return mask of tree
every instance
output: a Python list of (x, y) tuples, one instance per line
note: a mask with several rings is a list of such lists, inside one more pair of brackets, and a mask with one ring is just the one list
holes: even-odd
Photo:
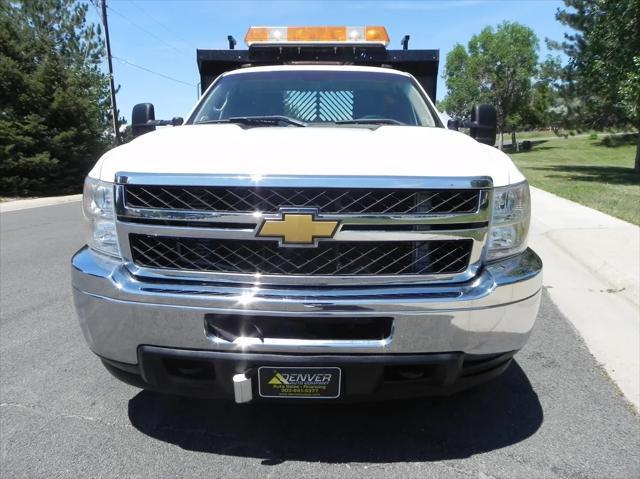
[(567, 9), (559, 9), (555, 18), (575, 31), (565, 34), (563, 43), (549, 42), (550, 46), (563, 50), (571, 59), (566, 68), (574, 83), (575, 92), (584, 100), (580, 118), (586, 127), (597, 128), (635, 126), (639, 131), (635, 162), (635, 172), (640, 172), (640, 0), (564, 0)]
[(532, 79), (532, 84), (529, 105), (523, 109), (521, 122), (518, 126), (524, 129), (532, 129), (553, 126), (555, 118), (553, 111), (560, 103), (559, 93), (561, 85), (559, 82), (561, 67), (559, 58), (556, 58), (548, 56), (538, 67), (536, 77)]
[(447, 95), (442, 102), (442, 106), (448, 114), (454, 117), (463, 118), (468, 116), (473, 105), (481, 102), (480, 85), (471, 70), (473, 66), (468, 53), (464, 46), (460, 44), (456, 44), (452, 50), (447, 54), (443, 77), (445, 80), (448, 91)]
[(108, 114), (110, 105), (106, 77), (99, 68), (104, 54), (99, 27), (87, 24), (86, 18), (88, 5), (71, 0), (28, 0), (18, 1), (0, 0), (0, 195), (16, 196), (74, 192), (81, 191), (82, 179), (96, 159), (107, 148), (109, 127)]
[(531, 79), (536, 74), (538, 57), (538, 39), (531, 29), (518, 23), (502, 22), (495, 31), (490, 27), (485, 28), (468, 42), (467, 49), (458, 43), (447, 56), (444, 75), (449, 95), (444, 100), (445, 108), (452, 114), (466, 116), (475, 103), (492, 103), (496, 108), (501, 148), (503, 132), (511, 129), (515, 141), (515, 130), (520, 123), (531, 98)]

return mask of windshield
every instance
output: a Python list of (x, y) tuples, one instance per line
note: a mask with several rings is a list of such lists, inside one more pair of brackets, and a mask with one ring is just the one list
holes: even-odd
[(242, 117), (286, 117), (304, 122), (310, 125), (368, 123), (399, 124), (417, 126), (441, 126), (436, 115), (410, 77), (391, 73), (359, 71), (311, 70), (268, 71), (236, 74), (220, 77), (189, 121), (193, 123), (215, 122)]

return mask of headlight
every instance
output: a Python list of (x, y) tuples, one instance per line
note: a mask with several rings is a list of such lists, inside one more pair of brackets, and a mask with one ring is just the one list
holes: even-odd
[(88, 237), (87, 242), (89, 247), (94, 250), (109, 255), (120, 257), (120, 253), (115, 225), (114, 192), (114, 184), (87, 177), (84, 184), (83, 199), (83, 211), (89, 227)]
[(528, 183), (525, 181), (518, 184), (506, 187), (495, 188), (494, 191), (492, 220), (489, 231), (488, 250), (487, 259), (492, 260), (520, 253), (526, 248), (530, 219), (530, 196)]

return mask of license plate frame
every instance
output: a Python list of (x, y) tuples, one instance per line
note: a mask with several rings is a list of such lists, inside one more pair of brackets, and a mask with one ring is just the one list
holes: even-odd
[(338, 367), (316, 367), (260, 366), (258, 370), (258, 389), (260, 397), (270, 399), (338, 399), (341, 394), (342, 370)]

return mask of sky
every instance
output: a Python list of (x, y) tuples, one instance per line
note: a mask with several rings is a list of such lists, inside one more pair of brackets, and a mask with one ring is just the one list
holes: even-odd
[[(245, 48), (244, 39), (247, 28), (252, 25), (273, 26), (300, 25), (384, 25), (392, 38), (389, 48), (401, 49), (400, 41), (405, 34), (411, 35), (409, 49), (440, 49), (440, 69), (437, 92), (438, 101), (446, 95), (446, 88), (441, 76), (447, 54), (457, 42), (466, 45), (471, 37), (487, 25), (495, 26), (505, 20), (519, 22), (532, 28), (540, 39), (540, 57), (544, 58), (549, 52), (545, 45), (545, 38), (560, 40), (567, 28), (555, 20), (556, 10), (564, 4), (556, 0), (321, 0), (250, 0), (107, 0), (115, 83), (120, 86), (117, 98), (118, 108), (128, 121), (135, 103), (150, 102), (155, 105), (156, 119), (169, 119), (175, 116), (186, 116), (198, 98), (199, 75), (196, 60), (196, 48), (228, 49), (227, 35), (233, 35), (238, 42), (237, 48)], [(89, 21), (100, 22), (99, 10), (91, 6)]]

